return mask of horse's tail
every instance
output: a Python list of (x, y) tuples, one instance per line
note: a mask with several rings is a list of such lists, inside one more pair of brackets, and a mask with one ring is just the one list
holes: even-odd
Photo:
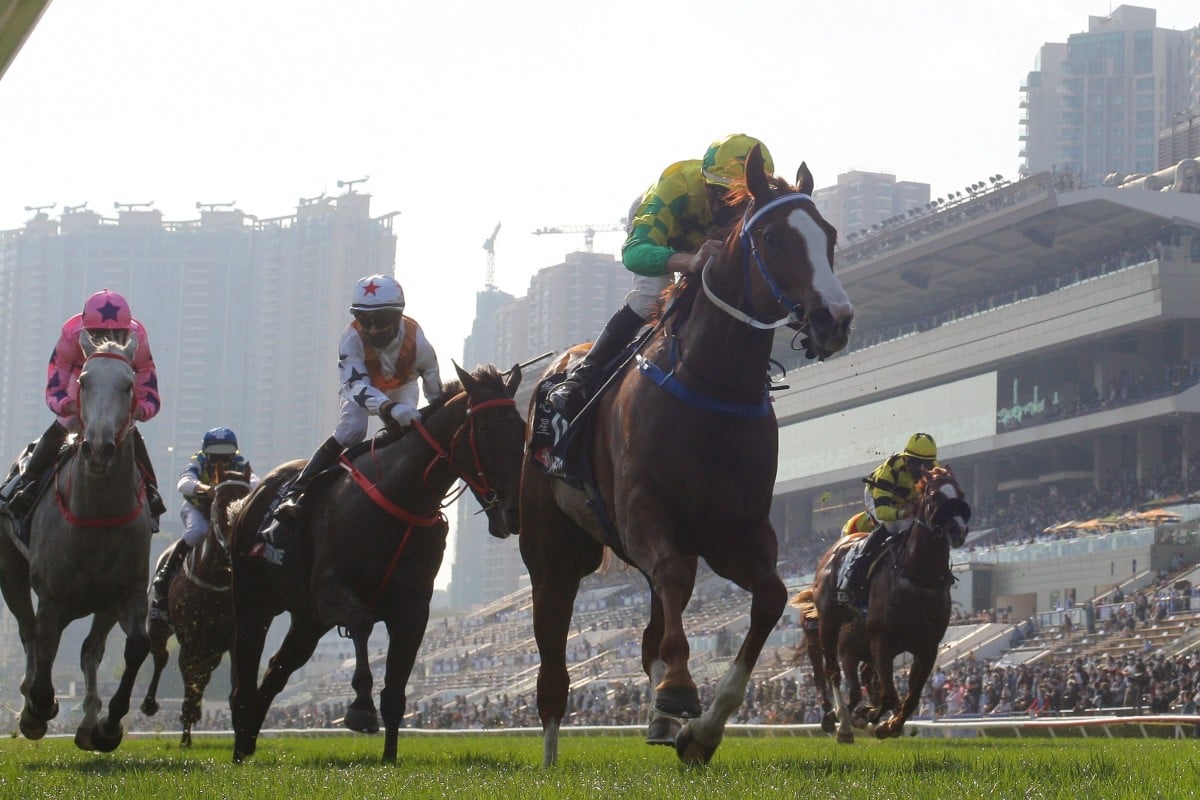
[(818, 620), (819, 616), (815, 600), (815, 593), (811, 587), (800, 592), (789, 601), (789, 605), (796, 607), (800, 610), (800, 614), (803, 621), (810, 624), (814, 623)]

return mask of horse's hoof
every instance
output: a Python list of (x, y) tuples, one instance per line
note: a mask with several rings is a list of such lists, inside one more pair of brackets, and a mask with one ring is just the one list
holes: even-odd
[(822, 731), (828, 734), (833, 734), (836, 730), (838, 721), (836, 716), (831, 712), (827, 712), (823, 717), (821, 721), (821, 727)]
[(47, 731), (47, 725), (46, 721), (39, 718), (28, 712), (28, 710), (23, 710), (20, 715), (19, 724), (20, 731), (24, 737), (30, 740), (39, 740), (44, 737)]
[(77, 729), (74, 738), (74, 742), (76, 747), (81, 750), (90, 752), (97, 750), (93, 738), (93, 727), (85, 728), (81, 727)]
[(235, 764), (241, 764), (244, 758), (247, 758), (255, 754), (256, 748), (256, 739), (245, 735), (235, 733), (235, 744), (233, 752), (233, 760)]
[(158, 711), (160, 707), (158, 702), (154, 699), (146, 698), (141, 705), (140, 709), (143, 714), (147, 716), (154, 716)]
[(120, 723), (110, 723), (106, 717), (92, 730), (91, 739), (95, 750), (101, 752), (112, 752), (118, 747), (123, 739), (124, 730)]
[(670, 686), (656, 689), (654, 707), (657, 711), (674, 716), (685, 718), (698, 718), (702, 712), (698, 690), (694, 687)]
[(681, 722), (676, 718), (664, 715), (657, 715), (650, 723), (647, 730), (646, 743), (652, 745), (658, 745), (675, 746), (678, 734), (682, 726)]
[(716, 751), (716, 745), (710, 746), (703, 745), (697, 742), (689, 727), (685, 724), (676, 736), (675, 748), (680, 761), (688, 765), (697, 766), (707, 765)]
[(181, 734), (180, 748), (190, 748), (192, 744), (192, 740), (190, 732), (186, 730)]
[(378, 715), (375, 709), (366, 710), (351, 708), (347, 709), (343, 722), (344, 727), (353, 731), (366, 734), (376, 734), (379, 730), (380, 725)]
[(839, 732), (837, 735), (837, 743), (842, 744), (853, 744), (855, 738), (853, 733), (843, 733)]

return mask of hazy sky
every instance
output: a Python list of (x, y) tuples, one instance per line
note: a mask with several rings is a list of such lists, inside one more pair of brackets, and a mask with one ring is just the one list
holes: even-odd
[[(711, 139), (739, 130), (761, 137), (771, 148), (778, 173), (790, 177), (805, 159), (822, 187), (850, 168), (880, 170), (932, 185), (934, 197), (998, 172), (1013, 177), (1018, 167), (1019, 88), (1044, 41), (1062, 41), (1114, 7), (1103, 0), (929, 0), (866, 2), (660, 0), (364, 2), (186, 0), (54, 0), (0, 84), (0, 229), (20, 227), (30, 215), (24, 206), (80, 204), (114, 217), (113, 203), (153, 201), (169, 220), (197, 219), (196, 202), (228, 202), (260, 217), (291, 214), (299, 198), (338, 193), (336, 182), (367, 176), (375, 215), (399, 210), (397, 275), (406, 288), (410, 312), (426, 329), (446, 370), (460, 356), (487, 265), (482, 245), (498, 219), (504, 224), (496, 242), (497, 285), (523, 296), (531, 274), (583, 245), (582, 233), (535, 237), (537, 227), (615, 223), (669, 162), (701, 156)], [(1196, 0), (1154, 2), (1160, 27), (1184, 29), (1200, 23)], [(617, 252), (620, 234), (596, 236), (597, 251)]]

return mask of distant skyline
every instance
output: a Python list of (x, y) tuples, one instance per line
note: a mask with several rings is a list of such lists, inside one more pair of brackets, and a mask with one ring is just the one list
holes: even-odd
[[(355, 188), (373, 194), (373, 214), (399, 211), (397, 274), (443, 362), (460, 356), (486, 269), (485, 239), (503, 222), (495, 244), (497, 285), (516, 295), (524, 294), (531, 274), (583, 246), (583, 234), (532, 235), (537, 227), (616, 223), (632, 200), (669, 162), (701, 155), (709, 140), (743, 130), (767, 142), (780, 174), (790, 177), (805, 159), (823, 187), (851, 168), (891, 172), (900, 179), (930, 183), (935, 197), (996, 173), (1016, 176), (1019, 90), (1042, 44), (1086, 30), (1089, 15), (1107, 15), (1115, 5), (1097, 2), (982, 1), (965, 10), (950, 0), (840, 3), (836, 8), (791, 2), (693, 2), (570, 4), (521, 0), (502, 4), (446, 3), (185, 2), (54, 0), (0, 84), (0, 228), (19, 228), (31, 215), (24, 206), (81, 204), (113, 216), (113, 203), (153, 202), (170, 221), (197, 218), (196, 202), (229, 203), (261, 218), (291, 214), (299, 198), (338, 193), (337, 182), (371, 177)], [(1183, 29), (1200, 23), (1194, 2), (1157, 2), (1158, 26)], [(620, 233), (597, 233), (595, 250), (617, 252)]]

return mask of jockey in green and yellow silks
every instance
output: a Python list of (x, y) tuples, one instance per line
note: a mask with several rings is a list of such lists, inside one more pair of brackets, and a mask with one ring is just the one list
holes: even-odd
[(623, 305), (609, 321), (585, 357), (574, 365), (566, 379), (549, 393), (549, 404), (560, 414), (572, 420), (585, 405), (592, 392), (592, 383), (604, 367), (620, 354), (657, 307), (663, 291), (672, 283), (675, 273), (698, 273), (709, 259), (718, 255), (722, 243), (712, 237), (731, 222), (737, 213), (724, 202), (733, 183), (744, 181), (746, 156), (759, 145), (765, 172), (772, 174), (775, 166), (767, 149), (759, 140), (744, 134), (734, 134), (712, 142), (702, 159), (677, 162), (668, 166), (630, 211), (630, 233), (622, 248), (622, 260), (627, 269), (635, 274), (634, 284)]

